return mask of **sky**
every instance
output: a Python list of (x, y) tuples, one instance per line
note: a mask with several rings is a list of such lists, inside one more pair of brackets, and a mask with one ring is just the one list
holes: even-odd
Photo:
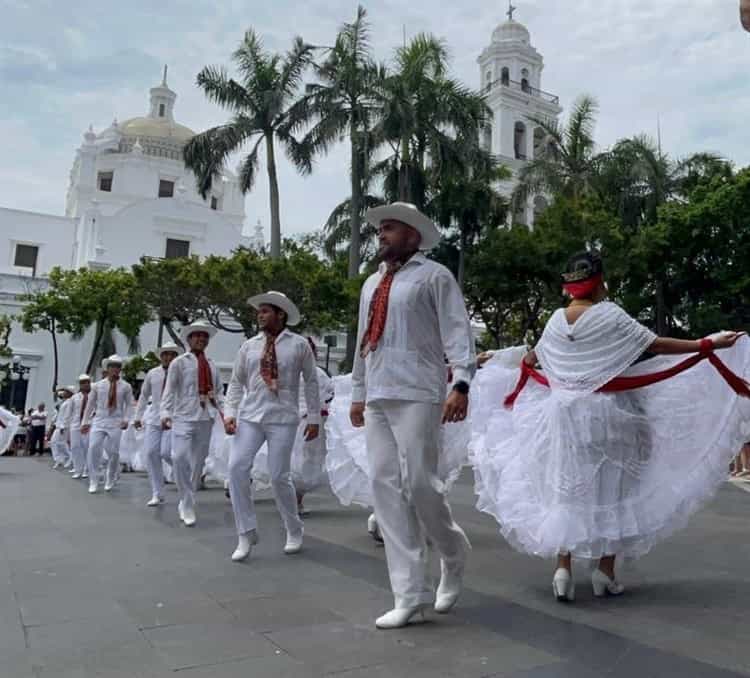
[[(358, 3), (342, 0), (159, 0), (130, 0), (120, 3), (73, 0), (0, 0), (0, 206), (62, 215), (69, 171), (84, 131), (92, 124), (97, 132), (109, 126), (116, 116), (120, 121), (148, 113), (148, 89), (160, 82), (163, 64), (169, 64), (169, 86), (179, 94), (174, 111), (177, 121), (197, 131), (225, 122), (227, 113), (205, 99), (194, 83), (197, 72), (206, 64), (227, 65), (246, 28), (255, 28), (269, 50), (286, 51), (297, 34), (313, 44), (331, 44), (341, 22), (353, 20)], [(663, 149), (676, 157), (699, 151), (714, 151), (742, 166), (750, 164), (750, 35), (740, 29), (737, 0), (514, 0), (515, 18), (529, 28), (532, 43), (545, 59), (541, 88), (560, 96), (564, 119), (574, 98), (585, 92), (597, 98), (600, 109), (595, 139), (603, 149), (622, 137), (646, 132), (655, 136), (659, 116)], [(405, 35), (429, 32), (446, 40), (452, 59), (452, 74), (470, 87), (479, 88), (478, 54), (489, 44), (493, 28), (506, 19), (507, 1), (466, 0), (450, 4), (424, 0), (362, 0), (369, 14), (375, 58), (388, 62)], [(282, 230), (288, 236), (320, 229), (332, 208), (348, 195), (348, 150), (342, 145), (317, 162), (312, 176), (301, 178), (279, 153)], [(246, 201), (247, 224), (252, 227), (259, 218), (268, 233), (268, 188), (264, 170)]]

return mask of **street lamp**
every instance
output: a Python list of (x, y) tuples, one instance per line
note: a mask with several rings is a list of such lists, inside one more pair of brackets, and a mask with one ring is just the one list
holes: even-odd
[(330, 354), (331, 348), (337, 348), (337, 335), (326, 335), (324, 338), (324, 342), (326, 346), (326, 365), (325, 369), (328, 374), (329, 371), (329, 366)]
[(15, 395), (16, 385), (19, 380), (28, 381), (30, 370), (32, 369), (21, 364), (21, 357), (18, 355), (13, 355), (10, 361), (0, 365), (0, 371), (3, 375), (3, 380), (8, 377), (11, 383), (10, 388), (10, 401), (9, 405), (12, 409), (15, 405)]

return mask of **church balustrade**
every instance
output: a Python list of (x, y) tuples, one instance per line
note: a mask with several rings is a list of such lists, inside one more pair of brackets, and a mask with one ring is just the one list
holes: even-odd
[(503, 87), (523, 92), (530, 95), (541, 99), (547, 102), (557, 105), (559, 104), (559, 96), (552, 94), (531, 86), (528, 82), (522, 82), (511, 80), (498, 79), (489, 84), (486, 88), (487, 92), (499, 87)]

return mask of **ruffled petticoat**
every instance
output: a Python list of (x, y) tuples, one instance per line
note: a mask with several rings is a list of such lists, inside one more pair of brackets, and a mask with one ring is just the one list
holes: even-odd
[[(373, 504), (371, 484), (371, 475), (367, 453), (364, 428), (353, 428), (349, 418), (352, 395), (351, 374), (334, 378), (335, 397), (331, 404), (326, 425), (327, 446), (326, 467), (331, 490), (344, 506), (356, 504), (370, 508)], [(457, 424), (447, 424), (442, 427), (442, 448), (439, 459), (438, 474), (448, 492), (460, 474), (462, 467), (468, 463), (469, 423), (464, 422)]]
[[(583, 395), (548, 389), (530, 381), (519, 398), (512, 413), (502, 409), (502, 397), (484, 410), (489, 419), (484, 436), (475, 436), (472, 446), (479, 509), (494, 516), (504, 537), (519, 551), (548, 558), (566, 550), (581, 558), (595, 559), (611, 553), (636, 558), (688, 523), (690, 516), (702, 507), (727, 478), (728, 465), (745, 440), (750, 401), (736, 396), (714, 368), (705, 360), (682, 374), (655, 385), (621, 393)], [(733, 348), (718, 354), (732, 371), (747, 378), (750, 365), (750, 341), (742, 340)], [(662, 369), (682, 358), (658, 358), (641, 363), (634, 371), (649, 372)], [(519, 371), (497, 367), (498, 379), (508, 383), (508, 373), (517, 376)]]
[(20, 419), (4, 408), (0, 407), (0, 421), (3, 425), (0, 429), (0, 454), (4, 453), (11, 444), (16, 433), (20, 422)]
[[(307, 419), (303, 418), (298, 425), (292, 451), (290, 468), (295, 489), (302, 493), (311, 492), (325, 485), (328, 480), (325, 463), (327, 449), (326, 440), (325, 420), (321, 422), (320, 433), (314, 441), (304, 441), (304, 434), (307, 424)], [(254, 461), (252, 473), (256, 491), (263, 491), (271, 488), (271, 482), (268, 463), (268, 449), (265, 443), (256, 456)]]

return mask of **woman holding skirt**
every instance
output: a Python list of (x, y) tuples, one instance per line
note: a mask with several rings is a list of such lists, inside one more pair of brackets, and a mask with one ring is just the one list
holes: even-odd
[[(523, 358), (521, 381), (505, 402), (515, 410), (495, 413), (473, 454), (479, 509), (496, 517), (503, 535), (516, 549), (540, 557), (558, 557), (552, 588), (558, 601), (572, 601), (576, 594), (571, 569), (572, 557), (599, 561), (591, 576), (594, 595), (621, 594), (624, 588), (615, 578), (615, 556), (638, 557), (685, 524), (725, 480), (729, 462), (744, 441), (743, 422), (750, 413), (748, 386), (743, 377), (750, 367), (750, 343), (738, 333), (726, 332), (698, 341), (659, 338), (615, 304), (607, 301), (601, 258), (596, 252), (584, 252), (571, 259), (563, 276), (563, 287), (573, 301), (550, 317), (538, 345)], [(719, 358), (713, 351), (730, 348)], [(658, 357), (641, 360), (645, 353)]]

